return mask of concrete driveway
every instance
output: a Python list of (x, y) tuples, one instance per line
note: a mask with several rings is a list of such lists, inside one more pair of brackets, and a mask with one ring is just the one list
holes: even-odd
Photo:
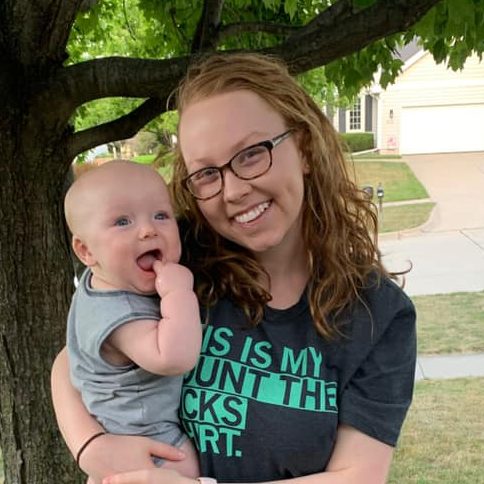
[(407, 275), (405, 290), (410, 295), (433, 294), (484, 290), (484, 153), (466, 153), (462, 154), (420, 155), (404, 157), (404, 161), (408, 163), (418, 178), (425, 186), (432, 201), (436, 202), (436, 206), (428, 222), (418, 229), (396, 234), (380, 235), (380, 244), (384, 262), (388, 269), (395, 271), (408, 269), (410, 264), (414, 267)]
[(476, 153), (422, 155), (404, 156), (403, 161), (407, 162), (417, 177), (425, 186), (431, 199), (436, 203), (436, 207), (428, 223), (421, 229), (425, 232), (433, 232), (468, 229), (484, 228), (484, 152)]

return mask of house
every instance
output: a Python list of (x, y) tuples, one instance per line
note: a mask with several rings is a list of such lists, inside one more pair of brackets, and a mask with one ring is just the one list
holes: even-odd
[(339, 132), (374, 132), (375, 145), (379, 152), (386, 154), (409, 154), (484, 151), (484, 60), (480, 62), (477, 54), (468, 58), (462, 70), (454, 72), (444, 64), (436, 64), (431, 54), (414, 44), (402, 51), (401, 55), (404, 65), (401, 73), (395, 81), (384, 90), (377, 84), (364, 92), (358, 99), (352, 109), (339, 111), (334, 122)]

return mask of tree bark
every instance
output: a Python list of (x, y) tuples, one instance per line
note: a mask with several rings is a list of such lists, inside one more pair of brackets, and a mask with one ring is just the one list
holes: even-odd
[(19, 106), (17, 111), (11, 105), (2, 115), (0, 122), (0, 221), (0, 434), (6, 484), (33, 484), (72, 483), (84, 481), (64, 446), (55, 421), (50, 396), (50, 368), (55, 355), (65, 343), (65, 324), (72, 287), (72, 265), (64, 228), (62, 204), (65, 177), (69, 164), (65, 158), (64, 147), (59, 138), (42, 126), (41, 117), (26, 117), (24, 106)]

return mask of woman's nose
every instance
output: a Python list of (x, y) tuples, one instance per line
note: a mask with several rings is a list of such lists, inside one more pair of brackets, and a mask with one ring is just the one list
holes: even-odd
[(229, 202), (235, 202), (243, 198), (250, 192), (251, 188), (250, 181), (241, 179), (236, 176), (232, 171), (226, 170), (224, 174), (223, 195), (224, 201)]

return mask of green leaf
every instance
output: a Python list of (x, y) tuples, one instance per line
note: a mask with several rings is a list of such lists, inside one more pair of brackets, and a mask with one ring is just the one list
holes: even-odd
[(279, 3), (278, 0), (263, 0), (263, 2), (262, 2), (265, 8), (273, 10), (275, 9), (277, 3)]
[(438, 39), (434, 44), (431, 49), (431, 51), (435, 60), (438, 64), (444, 61), (448, 53), (448, 48), (444, 40), (442, 39)]
[(289, 16), (292, 21), (297, 11), (297, 0), (286, 0), (284, 4), (284, 9), (285, 11)]
[(467, 46), (464, 42), (460, 42), (452, 48), (450, 52), (448, 64), (451, 69), (455, 71), (463, 68), (465, 62), (470, 53), (470, 52)]

